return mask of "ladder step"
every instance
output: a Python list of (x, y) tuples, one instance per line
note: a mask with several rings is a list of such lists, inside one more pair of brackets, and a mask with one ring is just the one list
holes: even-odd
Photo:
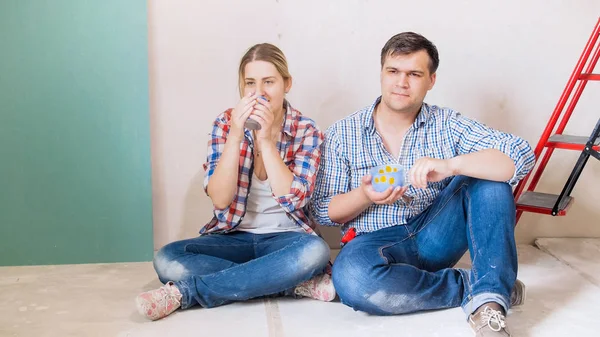
[[(546, 147), (573, 150), (582, 151), (585, 147), (585, 145), (589, 139), (588, 137), (580, 136), (576, 136), (561, 134), (556, 134), (551, 136), (546, 144)], [(597, 152), (600, 148), (599, 144), (600, 139), (598, 139), (593, 147)]]
[(581, 73), (579, 77), (580, 80), (584, 80), (599, 81), (600, 79), (600, 74), (585, 73)]
[[(537, 192), (527, 191), (521, 195), (517, 203), (517, 210), (543, 214), (552, 214), (552, 210), (559, 196), (557, 195)], [(568, 209), (571, 205), (574, 199), (570, 196), (567, 196), (559, 206), (558, 216), (562, 216), (566, 215)]]

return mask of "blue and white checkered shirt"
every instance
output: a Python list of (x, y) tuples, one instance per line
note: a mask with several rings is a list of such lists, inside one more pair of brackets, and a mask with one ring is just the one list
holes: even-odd
[(333, 124), (326, 132), (321, 154), (322, 156), (312, 201), (311, 214), (314, 220), (321, 225), (332, 226), (341, 225), (344, 233), (349, 227), (354, 227), (358, 234), (365, 233), (392, 226), (406, 224), (409, 219), (423, 212), (449, 183), (452, 177), (439, 182), (429, 183), (427, 189), (420, 189), (410, 186), (405, 195), (413, 199), (407, 203), (402, 200), (390, 205), (372, 205), (354, 219), (344, 224), (333, 223), (328, 214), (328, 207), (332, 198), (336, 195), (346, 193), (360, 186), (362, 177), (374, 166), (388, 164), (401, 164), (407, 174), (416, 160), (422, 157), (445, 159), (485, 149), (496, 149), (508, 155), (514, 162), (516, 169), (514, 176), (507, 182), (513, 186), (533, 168), (535, 159), (532, 149), (526, 141), (516, 136), (492, 129), (479, 122), (465, 117), (456, 111), (424, 103), (414, 123), (406, 133), (400, 155), (397, 160), (391, 156), (385, 148), (381, 137), (376, 130), (372, 113), (382, 97), (379, 97), (373, 104)]

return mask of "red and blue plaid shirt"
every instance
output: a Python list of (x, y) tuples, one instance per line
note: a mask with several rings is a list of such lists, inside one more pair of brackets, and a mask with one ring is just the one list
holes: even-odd
[[(294, 176), (289, 193), (282, 196), (273, 196), (291, 219), (308, 233), (314, 234), (313, 225), (309, 220), (307, 207), (313, 190), (320, 159), (320, 146), (325, 136), (318, 128), (313, 120), (304, 116), (288, 103), (282, 132), (277, 144), (282, 159)], [(224, 233), (234, 230), (240, 223), (246, 212), (246, 206), (253, 172), (254, 150), (254, 142), (250, 131), (245, 129), (244, 138), (240, 145), (240, 164), (237, 180), (237, 190), (232, 202), (226, 209), (213, 208), (214, 215), (211, 221), (200, 229), (200, 234), (207, 234)], [(218, 116), (213, 125), (207, 153), (207, 162), (203, 165), (205, 172), (204, 189), (206, 193), (208, 184), (216, 168), (223, 151), (231, 125), (231, 108)]]

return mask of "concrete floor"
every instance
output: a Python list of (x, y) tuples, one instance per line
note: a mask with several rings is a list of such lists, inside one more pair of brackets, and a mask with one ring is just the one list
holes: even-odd
[[(337, 301), (325, 303), (308, 299), (295, 300), (287, 298), (234, 304), (212, 309), (197, 308), (185, 311), (178, 311), (167, 318), (156, 322), (147, 321), (136, 313), (133, 298), (140, 292), (160, 286), (150, 263), (130, 263), (126, 264), (107, 264), (0, 268), (0, 336), (150, 336), (215, 336), (248, 337), (252, 336), (287, 337), (323, 336), (334, 337), (373, 336), (473, 336), (460, 309), (455, 309), (393, 317), (377, 317), (355, 312)], [(597, 306), (600, 302), (600, 239), (540, 239), (536, 243), (543, 250), (530, 246), (519, 246), (519, 277), (528, 286), (528, 295), (526, 304), (511, 311), (508, 322), (514, 336), (599, 336)]]

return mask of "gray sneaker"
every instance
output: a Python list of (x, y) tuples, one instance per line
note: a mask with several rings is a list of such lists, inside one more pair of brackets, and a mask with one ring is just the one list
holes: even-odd
[(515, 283), (511, 292), (510, 299), (510, 306), (513, 307), (521, 305), (525, 302), (526, 298), (526, 288), (525, 284), (521, 281), (517, 279)]
[(499, 305), (495, 303), (490, 303), (484, 305), (469, 317), (469, 323), (474, 332), (476, 337), (510, 337), (511, 335), (507, 328), (504, 315), (501, 310)]

